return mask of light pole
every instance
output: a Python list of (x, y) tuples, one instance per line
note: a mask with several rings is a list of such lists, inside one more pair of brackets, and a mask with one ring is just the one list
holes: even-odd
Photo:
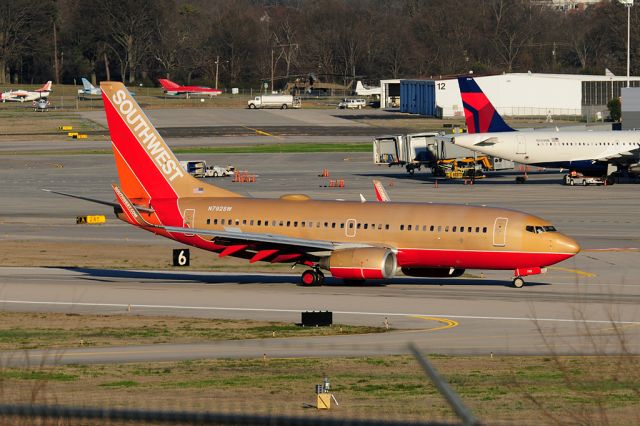
[(632, 5), (633, 7), (634, 0), (617, 0), (622, 4), (627, 7), (627, 87), (630, 87), (630, 12)]
[(220, 57), (218, 56), (217, 55), (215, 63), (216, 67), (215, 78), (215, 89), (218, 89), (218, 77), (219, 65), (219, 61)]

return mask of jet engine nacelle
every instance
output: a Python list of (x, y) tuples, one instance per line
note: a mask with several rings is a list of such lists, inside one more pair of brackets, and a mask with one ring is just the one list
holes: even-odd
[(375, 248), (359, 248), (338, 250), (334, 251), (331, 255), (320, 260), (319, 265), (322, 268), (330, 271), (333, 276), (337, 278), (358, 280), (373, 279), (383, 279), (391, 277), (395, 274), (397, 266), (397, 259), (395, 254), (392, 250), (385, 248)]
[(453, 269), (453, 271), (449, 268), (402, 268), (401, 270), (405, 275), (415, 277), (458, 277), (462, 275), (466, 270), (458, 268)]
[(640, 174), (640, 163), (637, 163), (630, 165), (628, 171), (632, 174)]

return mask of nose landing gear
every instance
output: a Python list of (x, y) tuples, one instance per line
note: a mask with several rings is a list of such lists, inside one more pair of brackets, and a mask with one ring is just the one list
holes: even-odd
[(515, 277), (512, 282), (512, 283), (515, 288), (519, 288), (523, 287), (525, 283), (523, 279), (520, 277)]

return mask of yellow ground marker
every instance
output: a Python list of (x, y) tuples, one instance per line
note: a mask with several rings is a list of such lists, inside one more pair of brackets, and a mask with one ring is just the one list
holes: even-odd
[(246, 126), (242, 126), (245, 128), (249, 130), (254, 131), (257, 135), (275, 137), (273, 138), (282, 139), (282, 137), (274, 135), (270, 133), (257, 129), (251, 128)]
[(575, 274), (587, 277), (593, 277), (597, 276), (597, 274), (584, 271), (575, 269), (564, 268), (562, 267), (549, 266), (548, 269), (550, 269), (568, 272), (575, 273)]
[(437, 327), (426, 330), (428, 331), (436, 331), (448, 329), (453, 328), (459, 325), (459, 322), (449, 319), (436, 317), (420, 316), (412, 316), (415, 318), (421, 319), (429, 321), (435, 321), (444, 324), (444, 325)]

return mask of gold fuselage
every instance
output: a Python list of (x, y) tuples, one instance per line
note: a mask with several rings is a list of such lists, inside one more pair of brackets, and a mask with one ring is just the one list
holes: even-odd
[[(184, 198), (179, 200), (179, 207), (185, 220), (185, 224), (191, 228), (279, 235), (310, 240), (317, 240), (388, 247), (401, 252), (416, 251), (477, 252), (498, 254), (503, 253), (513, 253), (537, 255), (573, 255), (579, 251), (579, 246), (574, 240), (558, 232), (544, 232), (538, 233), (527, 231), (527, 226), (542, 227), (552, 226), (549, 222), (535, 216), (507, 209), (446, 204), (358, 202), (311, 200), (304, 196), (293, 195), (274, 199), (223, 198)], [(522, 264), (512, 266), (546, 266), (545, 261), (532, 261), (530, 265)], [(466, 266), (460, 264), (440, 266)], [(546, 264), (555, 263), (560, 260), (554, 260)]]

